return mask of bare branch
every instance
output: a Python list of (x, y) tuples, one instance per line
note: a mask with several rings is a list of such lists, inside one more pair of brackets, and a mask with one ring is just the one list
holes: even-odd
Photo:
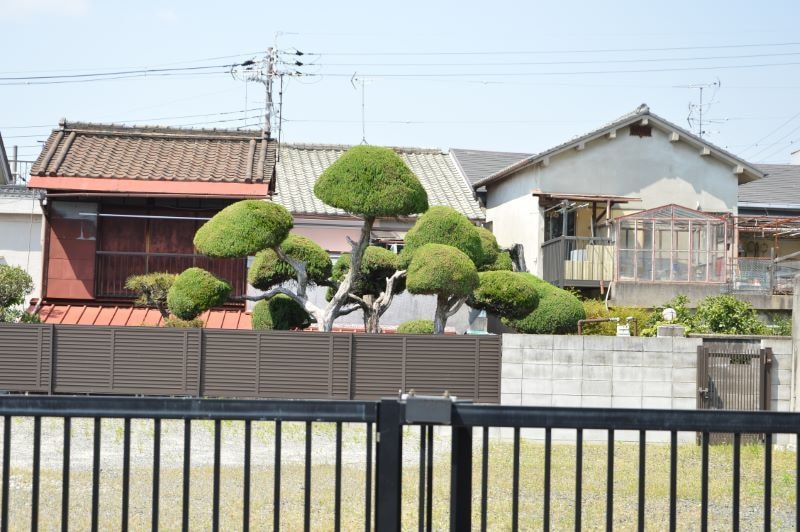
[(357, 302), (360, 306), (367, 307), (369, 306), (366, 301), (362, 298), (352, 293), (348, 293), (348, 297), (353, 300)]
[(340, 308), (339, 312), (339, 316), (343, 316), (348, 315), (358, 310), (362, 310), (361, 306), (357, 305), (351, 305), (353, 306), (349, 306), (341, 308)]
[(449, 310), (445, 311), (448, 318), (454, 315), (461, 307), (465, 302), (467, 298), (461, 298), (454, 300), (457, 298), (452, 298), (448, 303)]

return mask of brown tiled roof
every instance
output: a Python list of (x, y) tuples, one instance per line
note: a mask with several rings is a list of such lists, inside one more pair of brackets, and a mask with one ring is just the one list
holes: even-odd
[[(163, 320), (158, 310), (151, 308), (127, 306), (44, 303), (37, 313), (42, 322), (47, 324), (90, 325), (106, 326), (110, 325), (127, 326), (163, 326)], [(240, 329), (251, 330), (251, 315), (241, 310), (214, 309), (203, 312), (198, 318), (202, 320), (205, 328)]]
[(61, 122), (59, 129), (53, 130), (31, 170), (31, 176), (105, 178), (163, 181), (190, 181), (232, 183), (268, 183), (272, 178), (275, 164), (276, 144), (273, 140), (265, 138), (260, 131), (213, 130), (203, 129), (196, 130), (164, 127), (139, 127), (102, 124)]

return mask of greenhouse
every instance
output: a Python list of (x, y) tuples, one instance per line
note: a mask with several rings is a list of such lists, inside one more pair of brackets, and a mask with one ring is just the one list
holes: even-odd
[(667, 205), (618, 218), (616, 230), (617, 256), (617, 276), (618, 281), (655, 282), (722, 283), (726, 281), (728, 238), (728, 221), (723, 218), (675, 205)]

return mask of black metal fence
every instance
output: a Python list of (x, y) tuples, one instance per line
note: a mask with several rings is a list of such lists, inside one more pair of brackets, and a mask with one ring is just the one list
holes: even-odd
[[(210, 529), (220, 529), (222, 420), (243, 421), (245, 429), (240, 481), (242, 529), (249, 530), (251, 523), (253, 421), (274, 422), (274, 441), (272, 497), (272, 528), (279, 531), (282, 521), (282, 423), (293, 422), (305, 423), (302, 484), (302, 520), (305, 531), (325, 520), (324, 528), (339, 529), (354, 500), (364, 509), (362, 526), (366, 530), (394, 531), (409, 528), (408, 518), (408, 467), (419, 476), (414, 512), (420, 531), (434, 528), (433, 512), (447, 512), (450, 530), (487, 530), (490, 509), (489, 480), (500, 457), (491, 456), (490, 433), (491, 427), (509, 428), (513, 431), (510, 478), (510, 529), (530, 528), (531, 518), (521, 506), (521, 483), (532, 470), (521, 467), (522, 429), (535, 428), (544, 430), (542, 513), (543, 530), (564, 526), (550, 520), (554, 503), (553, 432), (562, 429), (575, 430), (573, 516), (575, 530), (602, 523), (584, 521), (584, 473), (588, 464), (584, 464), (584, 431), (606, 431), (605, 526), (611, 531), (615, 524), (615, 444), (618, 431), (638, 432), (638, 462), (636, 528), (644, 531), (646, 511), (647, 434), (652, 431), (669, 432), (668, 521), (662, 527), (709, 529), (709, 493), (711, 484), (722, 483), (732, 486), (729, 510), (733, 530), (738, 530), (742, 521), (740, 500), (742, 495), (742, 434), (765, 433), (763, 449), (763, 529), (772, 529), (773, 435), (777, 434), (800, 436), (800, 414), (767, 412), (549, 408), (481, 405), (432, 398), (386, 399), (379, 402), (227, 400), (157, 398), (1, 396), (0, 415), (3, 419), (2, 496), (0, 503), (0, 529), (39, 527), (41, 479), (42, 418), (63, 418), (63, 470), (61, 476), (61, 529), (70, 528), (71, 423), (76, 417), (93, 419), (90, 517), (92, 531), (100, 528), (100, 512), (120, 512), (120, 529), (129, 529), (131, 486), (131, 419), (153, 419), (152, 447), (151, 528), (158, 529), (163, 420), (184, 420), (181, 525), (185, 531), (190, 528), (191, 474), (191, 425), (199, 420), (213, 420), (213, 466)], [(21, 496), (10, 480), (12, 433), (19, 417), (33, 418), (30, 523), (9, 522), (9, 494), (14, 488), (16, 500)], [(699, 523), (678, 523), (678, 433), (701, 432), (700, 507)], [(322, 422), (335, 425), (334, 482), (325, 488), (334, 502), (331, 513), (312, 519), (313, 497), (319, 497), (320, 485), (312, 493), (312, 459), (319, 451), (312, 440), (312, 425)], [(101, 419), (123, 419), (121, 498), (112, 508), (101, 508), (101, 455), (105, 444), (101, 435)], [(342, 485), (342, 423), (362, 425), (366, 428), (364, 441), (363, 484), (343, 502)], [(709, 435), (720, 432), (733, 433), (732, 460), (729, 478), (709, 474)], [(446, 457), (449, 477), (449, 491), (441, 502), (441, 490), (434, 493), (434, 459)], [(419, 463), (411, 466), (408, 460), (408, 425), (419, 425)], [(450, 425), (447, 454), (434, 453), (433, 425)], [(795, 509), (800, 498), (799, 458), (789, 473), (795, 481)], [(800, 512), (795, 511), (795, 525), (800, 525)], [(752, 516), (748, 515), (747, 528), (753, 528)], [(472, 476), (480, 470), (480, 483)]]

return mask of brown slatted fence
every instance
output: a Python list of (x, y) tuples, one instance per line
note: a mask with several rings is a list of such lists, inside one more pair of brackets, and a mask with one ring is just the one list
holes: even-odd
[(103, 327), (68, 325), (37, 325), (16, 324), (0, 326), (0, 391), (46, 393), (126, 394), (315, 399), (376, 399), (412, 389), (421, 394), (441, 394), (446, 390), (462, 399), (498, 403), (500, 398), (501, 340), (499, 336), (433, 336), (271, 331), (244, 331), (209, 329), (175, 329), (148, 327)]

